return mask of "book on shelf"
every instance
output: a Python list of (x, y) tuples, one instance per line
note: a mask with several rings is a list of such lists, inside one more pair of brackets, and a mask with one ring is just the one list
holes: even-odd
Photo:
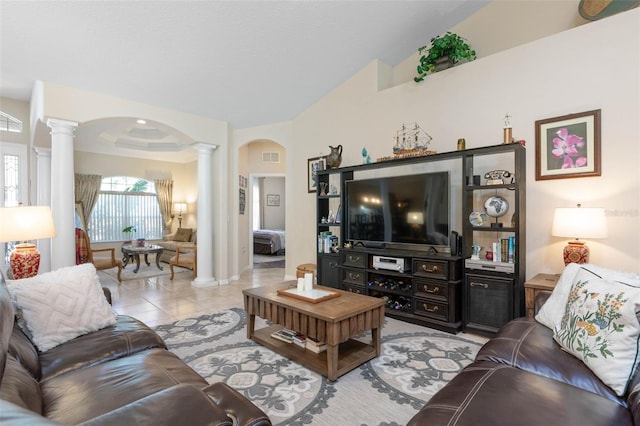
[(283, 332), (283, 330), (279, 330), (272, 333), (271, 332), (271, 337), (272, 337), (278, 340), (289, 343), (293, 343), (293, 336)]
[(306, 337), (302, 334), (298, 333), (293, 338), (293, 343), (303, 348), (306, 347), (307, 341)]
[(306, 349), (307, 349), (313, 352), (318, 353), (325, 351), (327, 347), (326, 343), (319, 341), (318, 339), (307, 337)]

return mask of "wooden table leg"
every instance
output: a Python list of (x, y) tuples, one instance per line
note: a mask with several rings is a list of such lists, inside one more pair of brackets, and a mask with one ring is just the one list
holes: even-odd
[(253, 314), (248, 315), (247, 324), (247, 338), (251, 340), (254, 333), (255, 327), (255, 317), (257, 317)]
[(372, 345), (376, 352), (376, 357), (380, 356), (381, 352), (381, 329), (382, 328), (378, 327), (371, 330), (372, 334)]
[(330, 381), (334, 381), (337, 380), (338, 360), (338, 351), (339, 345), (327, 345), (327, 376)]

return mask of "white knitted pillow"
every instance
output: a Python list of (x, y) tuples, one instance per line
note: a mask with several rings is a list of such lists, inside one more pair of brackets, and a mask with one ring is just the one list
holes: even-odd
[(116, 322), (116, 317), (105, 297), (100, 284), (94, 264), (89, 264), (67, 267), (26, 279), (6, 281), (16, 309), (21, 311), (23, 319), (35, 345), (43, 352), (81, 335), (104, 328)]

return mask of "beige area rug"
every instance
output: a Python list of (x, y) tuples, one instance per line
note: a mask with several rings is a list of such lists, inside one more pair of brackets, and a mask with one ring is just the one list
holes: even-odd
[[(122, 281), (151, 278), (153, 277), (170, 275), (169, 265), (161, 262), (162, 270), (159, 270), (153, 261), (149, 267), (143, 263), (141, 264), (138, 272), (134, 274), (135, 264), (130, 264), (122, 270), (121, 277)], [(106, 270), (98, 271), (99, 277), (104, 277), (117, 283), (117, 268), (114, 268)], [(174, 267), (175, 275), (187, 273), (191, 274), (193, 272), (188, 269), (180, 267)]]
[[(403, 425), (441, 388), (447, 383), (465, 366), (470, 364), (486, 338), (464, 334), (454, 335), (388, 318), (382, 330), (381, 356), (362, 365), (333, 382), (261, 346), (246, 338), (246, 315), (242, 309), (235, 308), (156, 327), (156, 331), (163, 337), (169, 348), (211, 383), (223, 381), (241, 393), (264, 411), (275, 425), (354, 426), (390, 426)], [(266, 323), (256, 318), (256, 327), (261, 327)], [(370, 332), (362, 338), (370, 340)]]

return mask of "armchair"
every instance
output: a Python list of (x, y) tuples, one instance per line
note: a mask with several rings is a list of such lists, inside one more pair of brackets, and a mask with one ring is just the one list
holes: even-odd
[(197, 276), (197, 246), (181, 246), (176, 249), (176, 255), (172, 257), (169, 262), (170, 272), (170, 279), (173, 280), (174, 276), (174, 266), (179, 266), (193, 269), (194, 278), (198, 277)]
[[(92, 249), (88, 234), (83, 230), (79, 228), (75, 228), (76, 242), (76, 264), (89, 263), (93, 263), (97, 270), (103, 270), (118, 267), (118, 272), (117, 276), (119, 283), (121, 280), (121, 274), (123, 267), (122, 261), (116, 258), (114, 248)], [(102, 252), (110, 252), (110, 257), (93, 257), (94, 253), (99, 253)]]

